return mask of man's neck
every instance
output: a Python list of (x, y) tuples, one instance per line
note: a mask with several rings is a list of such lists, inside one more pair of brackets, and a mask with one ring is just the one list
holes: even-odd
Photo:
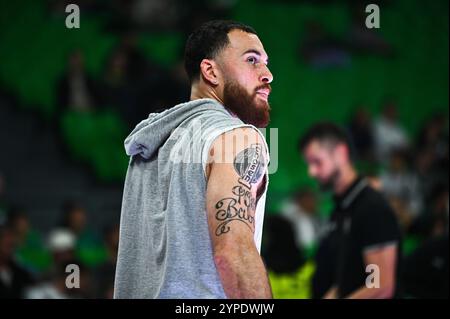
[(334, 193), (339, 196), (346, 192), (349, 188), (355, 181), (358, 177), (357, 173), (353, 167), (352, 166), (348, 166), (341, 171), (340, 177), (334, 186)]
[(190, 99), (191, 101), (199, 99), (208, 98), (213, 99), (224, 105), (223, 100), (218, 96), (217, 92), (213, 88), (209, 86), (202, 85), (199, 83), (197, 83), (192, 85)]

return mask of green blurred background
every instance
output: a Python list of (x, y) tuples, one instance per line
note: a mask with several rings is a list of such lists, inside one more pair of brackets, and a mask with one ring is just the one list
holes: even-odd
[[(297, 150), (298, 139), (307, 128), (316, 122), (325, 120), (344, 125), (348, 124), (357, 107), (364, 107), (374, 119), (378, 117), (387, 98), (395, 99), (400, 122), (411, 139), (415, 139), (427, 119), (440, 112), (448, 115), (448, 81), (449, 33), (447, 0), (419, 1), (404, 0), (379, 1), (381, 13), (381, 28), (375, 32), (389, 45), (391, 54), (354, 53), (346, 49), (344, 63), (325, 67), (306, 63), (300, 52), (312, 23), (320, 25), (327, 38), (345, 44), (355, 22), (352, 9), (364, 10), (366, 3), (362, 1), (352, 1), (198, 0), (176, 6), (185, 16), (175, 26), (130, 28), (120, 14), (121, 1), (81, 1), (81, 29), (66, 29), (64, 8), (68, 1), (21, 0), (0, 2), (0, 88), (3, 94), (13, 97), (15, 109), (22, 114), (28, 114), (57, 136), (66, 155), (65, 159), (86, 169), (99, 187), (112, 187), (121, 190), (128, 162), (123, 146), (123, 141), (132, 128), (119, 110), (109, 105), (99, 105), (95, 111), (81, 112), (59, 105), (55, 91), (66, 68), (69, 55), (76, 50), (82, 51), (87, 72), (97, 81), (102, 81), (111, 52), (119, 45), (124, 34), (131, 31), (136, 37), (137, 48), (161, 69), (171, 72), (182, 62), (182, 52), (187, 36), (198, 22), (212, 18), (230, 18), (246, 23), (255, 28), (270, 57), (270, 69), (274, 76), (271, 98), (272, 111), (270, 127), (278, 130), (278, 154), (272, 154), (272, 159), (277, 159), (277, 171), (270, 176), (270, 187), (266, 206), (269, 213), (279, 213), (288, 198), (300, 188), (307, 186), (317, 191), (317, 186), (307, 175), (305, 165)], [(94, 244), (80, 253), (88, 265), (96, 265), (105, 259), (105, 249)], [(32, 220), (37, 228), (45, 229), (58, 218), (45, 217), (40, 209), (36, 211)], [(34, 266), (43, 270), (50, 264), (49, 256), (24, 252), (25, 259), (36, 260)], [(121, 196), (117, 196), (118, 203), (109, 210), (111, 215), (95, 216), (99, 228), (109, 219), (117, 219)], [(319, 194), (319, 214), (326, 217), (332, 206), (329, 194)], [(362, 172), (376, 175), (384, 170), (384, 166), (358, 162)], [(308, 263), (296, 277), (297, 282), (309, 282), (314, 267)], [(292, 297), (310, 297), (310, 292), (303, 290)], [(31, 212), (38, 204), (28, 202), (25, 206)], [(194, 14), (204, 7), (213, 8), (206, 13)], [(4, 148), (1, 152), (3, 158), (13, 156)], [(86, 200), (90, 196), (80, 191), (79, 200)], [(21, 198), (21, 192), (16, 192), (13, 197)], [(161, 108), (168, 108), (172, 105), (157, 105)], [(277, 282), (290, 281), (279, 277)], [(15, 172), (6, 173), (13, 179)], [(306, 255), (313, 256), (313, 249)], [(153, 105), (147, 112), (155, 110)], [(14, 169), (22, 170), (18, 164)]]
[[(347, 32), (351, 21), (348, 7), (339, 1), (330, 3), (258, 1), (247, 0), (235, 2), (230, 14), (231, 18), (247, 23), (256, 29), (270, 56), (270, 68), (274, 76), (272, 100), (272, 119), (270, 127), (278, 128), (279, 140), (278, 171), (272, 175), (268, 204), (271, 210), (276, 210), (282, 197), (300, 185), (311, 183), (305, 173), (305, 168), (299, 161), (296, 145), (299, 135), (310, 125), (319, 120), (329, 120), (342, 124), (346, 123), (357, 105), (363, 104), (373, 114), (379, 114), (384, 96), (394, 96), (397, 101), (401, 121), (412, 136), (416, 134), (423, 120), (437, 110), (446, 110), (448, 105), (448, 17), (444, 13), (448, 7), (448, 1), (438, 0), (425, 4), (420, 1), (397, 0), (381, 8), (381, 27), (379, 31), (397, 52), (395, 58), (385, 59), (367, 56), (353, 57), (348, 67), (318, 70), (300, 61), (298, 52), (299, 42), (304, 36), (306, 23), (312, 19), (322, 24), (328, 32), (338, 37)], [(0, 80), (2, 85), (17, 94), (25, 107), (34, 108), (47, 120), (55, 109), (54, 86), (65, 67), (67, 55), (71, 49), (80, 48), (85, 55), (86, 67), (93, 76), (98, 77), (108, 53), (118, 41), (118, 35), (102, 31), (107, 17), (103, 16), (82, 15), (81, 28), (69, 30), (64, 27), (64, 17), (49, 17), (42, 1), (25, 1), (2, 2), (0, 13), (1, 21)], [(73, 149), (74, 155), (89, 161), (95, 167), (99, 177), (108, 180), (123, 180), (127, 162), (122, 147), (122, 140), (127, 133), (114, 114), (104, 114), (96, 119), (80, 118), (68, 113), (63, 123), (67, 141)], [(166, 66), (177, 63), (185, 40), (183, 32), (174, 30), (159, 32), (143, 32), (139, 34), (139, 45), (149, 57)], [(87, 133), (93, 141), (87, 141), (84, 137), (70, 136), (71, 125), (80, 125), (88, 131), (90, 125), (98, 126), (97, 120), (106, 128), (107, 136), (93, 136)], [(83, 147), (77, 139), (81, 139), (83, 144), (90, 143), (101, 146), (106, 140), (104, 155), (83, 154)], [(117, 159), (111, 162), (111, 156)]]

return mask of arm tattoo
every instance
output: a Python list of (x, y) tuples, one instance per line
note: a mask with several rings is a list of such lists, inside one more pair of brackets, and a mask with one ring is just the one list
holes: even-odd
[(258, 144), (253, 144), (249, 147), (237, 154), (234, 160), (234, 167), (236, 171), (242, 180), (250, 186), (258, 182), (265, 171), (266, 165), (265, 159), (263, 153), (263, 148), (261, 144), (257, 143)]
[(232, 192), (233, 196), (222, 199), (216, 203), (215, 207), (217, 210), (215, 217), (219, 224), (216, 230), (216, 237), (229, 232), (231, 228), (230, 223), (234, 221), (238, 221), (244, 223), (254, 233), (255, 221), (256, 200), (252, 195), (251, 189), (252, 185), (257, 183), (265, 172), (266, 164), (263, 152), (263, 148), (261, 144), (254, 144), (237, 154), (234, 160), (234, 168), (240, 177), (238, 181), (240, 183), (232, 188)]
[(216, 230), (216, 236), (219, 236), (230, 231), (230, 222), (237, 221), (244, 223), (254, 233), (254, 213), (256, 206), (254, 197), (252, 197), (251, 189), (245, 184), (241, 183), (240, 185), (237, 185), (232, 188), (233, 197), (228, 197), (221, 200), (216, 203), (215, 208), (217, 209), (216, 216), (216, 220), (220, 222)]

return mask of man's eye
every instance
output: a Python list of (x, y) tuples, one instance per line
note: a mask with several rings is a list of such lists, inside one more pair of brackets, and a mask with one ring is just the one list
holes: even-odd
[(247, 62), (250, 62), (252, 64), (256, 64), (257, 60), (255, 57), (248, 57), (247, 60)]

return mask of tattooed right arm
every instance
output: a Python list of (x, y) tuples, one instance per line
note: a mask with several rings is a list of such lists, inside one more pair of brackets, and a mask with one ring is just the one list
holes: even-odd
[[(215, 155), (209, 167), (208, 173), (207, 196), (207, 205), (208, 221), (214, 254), (214, 260), (226, 294), (230, 298), (272, 298), (271, 290), (266, 270), (254, 242), (255, 222), (255, 213), (257, 202), (257, 190), (265, 181), (264, 175), (267, 170), (267, 161), (265, 157), (265, 149), (258, 133), (252, 129), (236, 129), (231, 132), (221, 135), (212, 145)], [(238, 143), (232, 139), (228, 139), (227, 135), (234, 135), (237, 140), (241, 139), (246, 143)], [(217, 155), (224, 155), (219, 160)]]

